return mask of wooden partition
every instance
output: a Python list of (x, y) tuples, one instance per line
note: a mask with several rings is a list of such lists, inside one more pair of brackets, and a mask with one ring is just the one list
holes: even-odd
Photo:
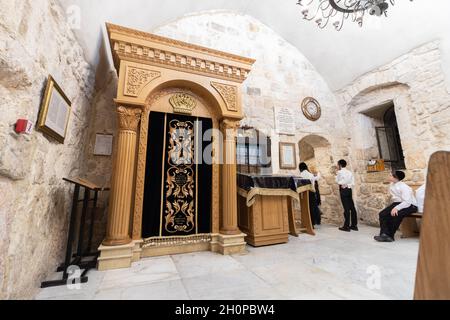
[(450, 300), (450, 152), (438, 152), (433, 155), (430, 161), (427, 182), (425, 203), (420, 243), (419, 255), (416, 279), (415, 294), (414, 298), (417, 300)]

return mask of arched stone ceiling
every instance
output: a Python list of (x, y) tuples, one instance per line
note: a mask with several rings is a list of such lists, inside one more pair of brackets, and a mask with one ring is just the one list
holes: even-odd
[(340, 33), (331, 28), (321, 30), (316, 27), (315, 23), (302, 20), (297, 0), (143, 0), (59, 0), (65, 9), (75, 5), (81, 12), (81, 28), (74, 30), (84, 49), (88, 60), (94, 67), (98, 62), (99, 50), (103, 35), (104, 22), (110, 22), (150, 32), (157, 27), (190, 13), (209, 10), (230, 10), (250, 15), (260, 20), (298, 48), (309, 60), (323, 76), (333, 90), (341, 88), (359, 76), (398, 57), (416, 47), (433, 40), (440, 39), (444, 61), (443, 65), (447, 78), (447, 84), (450, 84), (450, 20), (448, 16), (450, 9), (450, 0), (415, 0), (411, 2), (407, 0), (396, 0), (396, 6), (390, 9), (388, 18), (378, 18), (370, 17), (362, 29), (349, 22)]

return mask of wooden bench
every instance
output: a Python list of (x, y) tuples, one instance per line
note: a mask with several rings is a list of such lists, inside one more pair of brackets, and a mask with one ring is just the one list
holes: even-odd
[(411, 215), (404, 218), (400, 227), (401, 232), (402, 234), (401, 238), (407, 238), (418, 237), (420, 234), (420, 229), (417, 223), (417, 219), (422, 219), (423, 217), (423, 213), (415, 213)]

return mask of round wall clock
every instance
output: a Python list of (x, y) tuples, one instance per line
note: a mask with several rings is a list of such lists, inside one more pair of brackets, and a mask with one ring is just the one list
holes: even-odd
[(321, 115), (321, 108), (319, 102), (315, 99), (311, 97), (308, 97), (303, 100), (302, 105), (302, 111), (306, 118), (312, 121), (316, 121), (320, 119)]

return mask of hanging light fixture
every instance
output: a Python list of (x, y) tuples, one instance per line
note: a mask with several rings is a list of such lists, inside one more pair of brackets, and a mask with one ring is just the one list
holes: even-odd
[(302, 7), (301, 13), (302, 13), (304, 19), (316, 22), (319, 28), (324, 29), (327, 25), (332, 24), (339, 32), (342, 28), (346, 19), (356, 23), (361, 27), (363, 26), (364, 17), (366, 13), (376, 16), (387, 16), (387, 11), (390, 5), (395, 5), (395, 0), (299, 0), (297, 4)]

